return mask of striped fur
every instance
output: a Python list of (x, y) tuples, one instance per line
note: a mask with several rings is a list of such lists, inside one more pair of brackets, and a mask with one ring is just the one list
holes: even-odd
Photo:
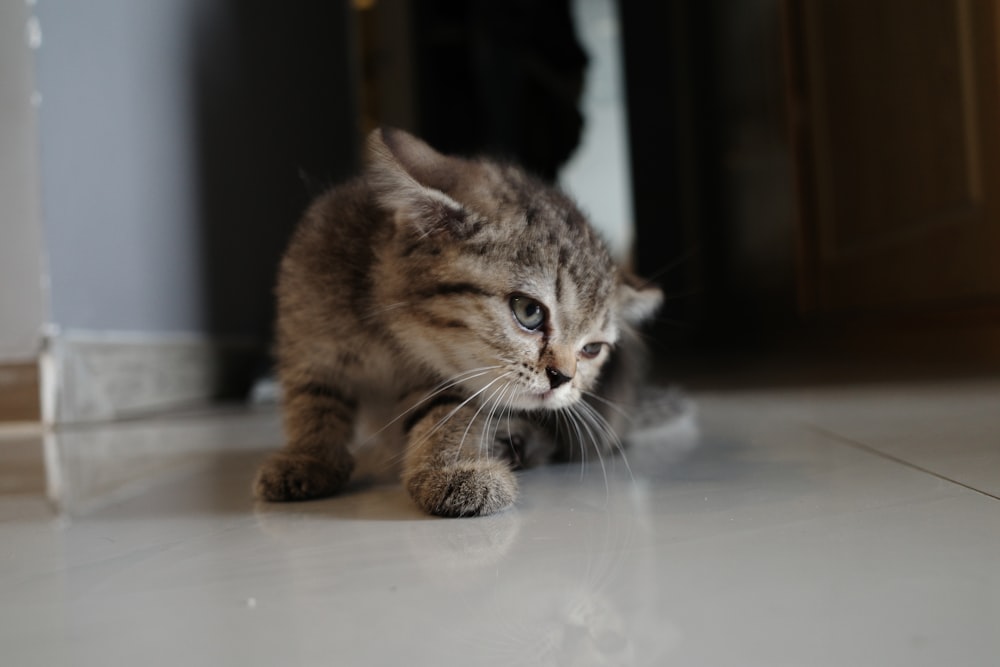
[[(511, 165), (442, 155), (402, 131), (383, 129), (368, 137), (368, 164), (362, 176), (321, 196), (306, 213), (281, 263), (278, 285), (277, 349), (279, 372), (286, 398), (284, 412), (288, 445), (264, 464), (254, 485), (257, 497), (271, 501), (296, 500), (334, 494), (346, 485), (354, 465), (350, 447), (358, 412), (374, 405), (400, 416), (386, 427), (403, 446), (403, 482), (418, 505), (429, 512), (453, 517), (497, 512), (514, 502), (518, 488), (510, 466), (537, 463), (589, 445), (604, 446), (614, 438), (603, 424), (556, 428), (564, 414), (596, 409), (611, 419), (603, 401), (622, 401), (631, 381), (632, 326), (651, 316), (662, 298), (658, 288), (644, 287), (614, 264), (604, 244), (569, 197)], [(514, 296), (545, 318), (534, 330), (521, 324), (512, 310)], [(586, 409), (585, 393), (603, 389), (612, 392)]]

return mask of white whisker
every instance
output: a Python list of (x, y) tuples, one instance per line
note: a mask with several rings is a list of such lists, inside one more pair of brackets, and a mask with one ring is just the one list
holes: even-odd
[(492, 365), (464, 371), (440, 383), (434, 387), (426, 394), (369, 436), (360, 446), (364, 446), (368, 444), (391, 426), (424, 403), (436, 396), (462, 383), (470, 381), (486, 375), (492, 370), (503, 367), (499, 365)]
[(614, 410), (630, 421), (634, 420), (632, 414), (618, 404), (607, 399), (593, 392), (587, 391), (582, 392), (590, 398), (600, 402), (605, 405)]
[[(507, 382), (504, 386), (503, 390), (497, 398), (495, 404), (494, 408), (487, 423), (487, 430), (492, 422), (494, 423), (492, 435), (488, 434), (488, 439), (486, 445), (490, 452), (495, 450), (498, 434), (503, 418), (504, 412), (509, 410), (510, 406), (509, 398), (507, 400), (507, 392), (512, 389), (512, 382)], [(509, 419), (508, 419), (508, 436), (510, 432)], [(493, 418), (494, 411), (497, 416), (495, 420)]]
[[(503, 385), (492, 392), (487, 398), (482, 401), (470, 420), (464, 431), (459, 445), (456, 449), (456, 462), (460, 455), (466, 439), (472, 426), (479, 415), (493, 400), (497, 393), (503, 390), (506, 385)], [(489, 417), (488, 415), (483, 430), (488, 432), (489, 422)], [(482, 453), (482, 439), (481, 439), (479, 451), (480, 457)], [(511, 374), (509, 373), (499, 376), (498, 380)], [(492, 414), (492, 409), (488, 414)]]
[(592, 419), (595, 426), (604, 432), (608, 441), (617, 451), (620, 455), (628, 473), (633, 482), (636, 480), (628, 461), (623, 443), (604, 417), (594, 408), (584, 402), (578, 403)]
[[(513, 435), (511, 429), (511, 418), (513, 411), (513, 399), (517, 392), (516, 387), (512, 387), (512, 383), (508, 383), (508, 387), (512, 389), (511, 395), (507, 398), (506, 403), (498, 418), (496, 427), (494, 431), (493, 440), (495, 442), (498, 436), (502, 421), (504, 421), (504, 414), (506, 414), (506, 421), (507, 439), (513, 449)], [(512, 448), (512, 459), (515, 452)], [(526, 455), (526, 451), (521, 453)]]
[(586, 429), (591, 442), (593, 443), (603, 474), (606, 489), (606, 493), (610, 496), (610, 492), (606, 467), (600, 442), (598, 442), (597, 436), (592, 427), (587, 413), (583, 413), (577, 412), (577, 408), (582, 406), (587, 407), (584, 402), (578, 402), (572, 406), (571, 414), (578, 418), (583, 427)]
[(581, 482), (583, 479), (586, 471), (587, 457), (587, 453), (582, 430), (579, 423), (579, 419), (571, 406), (569, 409), (562, 411), (569, 425), (572, 426), (576, 433), (576, 441), (580, 451), (581, 464), (580, 475)]
[(444, 416), (426, 433), (418, 440), (409, 444), (396, 458), (398, 460), (404, 458), (409, 450), (422, 444), (431, 437), (453, 417), (472, 401), (487, 391), (492, 385), (510, 375), (511, 371), (503, 374), (492, 380), (483, 387), (468, 397)]

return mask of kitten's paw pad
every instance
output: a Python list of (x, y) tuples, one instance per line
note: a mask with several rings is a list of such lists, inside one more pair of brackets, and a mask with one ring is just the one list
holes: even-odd
[(279, 452), (266, 461), (259, 470), (253, 487), (254, 495), (257, 499), (271, 502), (300, 501), (332, 495), (339, 491), (346, 485), (353, 469), (353, 459), (346, 452), (342, 459), (333, 463), (301, 455), (284, 452)]
[(442, 516), (459, 517), (486, 515), (498, 512), (512, 505), (517, 498), (517, 482), (515, 476), (506, 464), (495, 462), (464, 462), (443, 468), (419, 470), (407, 479), (407, 488), (414, 501), (423, 509), (429, 513)]

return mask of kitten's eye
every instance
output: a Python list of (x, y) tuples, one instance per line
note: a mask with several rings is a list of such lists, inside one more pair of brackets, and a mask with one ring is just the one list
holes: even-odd
[(513, 296), (510, 300), (510, 307), (516, 319), (521, 326), (530, 331), (536, 331), (543, 325), (546, 319), (546, 313), (544, 307), (538, 302), (527, 297), (519, 296)]
[(588, 343), (581, 348), (581, 353), (583, 357), (592, 359), (599, 355), (603, 346), (603, 343)]

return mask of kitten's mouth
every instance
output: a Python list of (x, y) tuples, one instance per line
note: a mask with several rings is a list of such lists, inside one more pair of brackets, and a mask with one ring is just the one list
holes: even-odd
[(551, 389), (546, 391), (532, 394), (532, 397), (537, 401), (538, 407), (550, 410), (560, 409), (574, 402), (566, 393), (560, 392), (556, 389)]
[(530, 391), (522, 393), (517, 401), (520, 405), (521, 409), (533, 410), (538, 409), (552, 409), (556, 401), (555, 396), (555, 390), (548, 390), (543, 392), (538, 392)]
[(561, 409), (576, 401), (571, 392), (559, 388), (542, 391), (535, 391), (527, 390), (520, 394), (518, 399), (515, 399), (522, 409), (533, 410), (556, 410)]

